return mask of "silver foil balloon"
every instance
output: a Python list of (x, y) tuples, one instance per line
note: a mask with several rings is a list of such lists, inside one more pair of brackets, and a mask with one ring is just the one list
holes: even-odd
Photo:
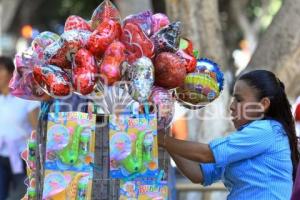
[(133, 99), (139, 102), (143, 102), (147, 101), (151, 93), (151, 89), (154, 83), (154, 67), (152, 61), (148, 58), (146, 57), (142, 57), (138, 59), (131, 65), (127, 63), (123, 65), (122, 74), (124, 78), (125, 81), (128, 81), (129, 85), (128, 86), (129, 92)]

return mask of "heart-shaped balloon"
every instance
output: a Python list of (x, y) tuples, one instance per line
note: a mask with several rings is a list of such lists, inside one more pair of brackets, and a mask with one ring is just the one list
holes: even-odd
[(139, 25), (139, 26), (147, 36), (150, 36), (151, 32), (152, 20), (152, 12), (148, 10), (148, 11), (141, 12), (136, 14), (127, 16), (123, 21), (124, 26), (125, 25), (130, 22), (131, 23), (133, 23)]
[(167, 128), (170, 124), (173, 118), (174, 112), (175, 110), (174, 101), (171, 94), (170, 94), (168, 90), (164, 89), (165, 88), (155, 86), (155, 87), (152, 88), (151, 96), (150, 94), (149, 101), (151, 102), (156, 106), (158, 115), (158, 127), (159, 131), (161, 129)]
[(151, 37), (151, 41), (153, 42), (155, 48), (155, 52), (156, 54), (162, 52), (175, 52), (178, 50), (180, 38), (181, 30), (181, 22), (177, 21), (170, 24), (161, 29), (157, 32)]
[(66, 55), (68, 51), (68, 47), (67, 46), (63, 46), (63, 44), (62, 40), (58, 40), (45, 48), (44, 53), (44, 58), (45, 62), (49, 64), (58, 66), (65, 69), (71, 69), (71, 65), (70, 61), (67, 60)]
[(194, 56), (193, 49), (194, 51), (193, 47), (193, 43), (188, 39), (184, 38), (180, 38), (180, 40), (179, 49), (184, 51), (186, 53), (190, 55), (190, 56)]
[(152, 15), (152, 21), (151, 30), (152, 34), (154, 34), (160, 30), (162, 28), (170, 24), (169, 18), (164, 14), (160, 13), (155, 13), (157, 14)]
[(68, 74), (60, 68), (56, 66), (52, 65), (43, 65), (45, 66), (36, 65), (33, 69), (33, 73), (35, 81), (37, 82), (46, 93), (54, 97), (58, 97), (65, 96), (69, 95), (71, 91), (71, 86), (70, 75)]
[(108, 19), (104, 19), (99, 25), (95, 31), (92, 34), (89, 39), (87, 44), (87, 48), (95, 57), (100, 58), (103, 54), (107, 48), (114, 40), (118, 40), (120, 38), (122, 30), (121, 31), (121, 26), (118, 22)]
[(120, 23), (121, 19), (120, 14), (117, 8), (108, 0), (104, 0), (94, 11), (91, 18), (91, 26), (92, 30), (94, 30), (98, 27), (100, 23), (102, 23), (104, 19), (109, 19), (117, 22)]
[(72, 68), (72, 81), (74, 89), (79, 93), (83, 95), (85, 95), (90, 94), (93, 90), (95, 86), (97, 79), (97, 72), (98, 74), (97, 65), (94, 56), (87, 50), (83, 48), (76, 53)]
[(44, 58), (47, 63), (58, 66), (64, 69), (71, 69), (71, 63), (73, 59), (74, 56), (79, 49), (85, 46), (90, 35), (90, 32), (86, 31), (71, 30), (65, 32), (61, 35), (61, 39), (53, 43), (47, 47), (44, 51)]
[(21, 53), (16, 54), (15, 59), (16, 67), (12, 78), (9, 84), (10, 92), (13, 95), (20, 98), (31, 100), (42, 100), (46, 101), (52, 98), (46, 94), (39, 86), (34, 80), (33, 73), (33, 66), (39, 64), (41, 64), (39, 59), (38, 59), (36, 54), (32, 51), (31, 47), (25, 51)]
[(90, 25), (88, 24), (86, 20), (85, 20), (79, 16), (73, 15), (72, 15), (68, 17), (65, 23), (64, 30), (64, 31), (75, 30), (82, 30), (91, 31)]
[(128, 79), (129, 83), (129, 92), (133, 99), (139, 102), (143, 103), (148, 100), (148, 98), (151, 93), (151, 89), (153, 85), (154, 81), (154, 67), (152, 63), (151, 59), (150, 59), (146, 57), (142, 57), (140, 58), (139, 58), (131, 65), (125, 62), (126, 63), (123, 64), (127, 66), (122, 66), (122, 72), (127, 74)]
[(185, 64), (184, 60), (180, 58), (180, 57), (173, 53), (167, 52), (162, 52), (156, 56), (154, 64), (155, 64), (155, 84), (162, 87), (169, 89), (178, 87), (183, 85), (186, 74)]
[(47, 31), (41, 33), (36, 37), (35, 37), (31, 44), (32, 50), (36, 53), (37, 53), (39, 59), (42, 60), (44, 59), (43, 55), (44, 51), (45, 48), (54, 42), (59, 40), (60, 38), (60, 36), (54, 33)]
[(124, 27), (123, 29), (123, 33), (121, 39), (122, 43), (125, 45), (126, 49), (127, 57), (127, 61), (130, 63), (134, 62), (135, 60), (144, 56), (145, 56), (151, 59), (154, 55), (154, 47), (151, 41), (139, 26), (133, 23), (128, 22)]
[(106, 83), (110, 86), (114, 84), (117, 81), (121, 80), (120, 66), (125, 59), (125, 47), (121, 42), (117, 41), (115, 41), (107, 48), (104, 55), (103, 60), (100, 66), (100, 71), (101, 77), (105, 78), (106, 79), (105, 83)]
[(91, 32), (87, 31), (70, 30), (65, 32), (61, 35), (62, 42), (63, 44), (63, 49), (65, 46), (67, 50), (66, 57), (68, 61), (72, 62), (74, 56), (78, 50), (84, 47), (87, 43), (87, 41), (91, 34)]
[(196, 67), (197, 61), (195, 57), (188, 54), (184, 51), (183, 50), (179, 50), (176, 52), (176, 56), (177, 55), (185, 61), (185, 64), (186, 72), (189, 73), (194, 71)]

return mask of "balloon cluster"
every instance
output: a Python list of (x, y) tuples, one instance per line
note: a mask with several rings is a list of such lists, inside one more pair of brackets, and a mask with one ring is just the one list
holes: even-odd
[(206, 104), (219, 96), (223, 86), (223, 75), (217, 64), (207, 59), (198, 60), (190, 40), (181, 37), (181, 21), (171, 22), (166, 15), (159, 13), (153, 14), (151, 10), (128, 16), (122, 21), (118, 10), (109, 0), (105, 0), (94, 11), (90, 21), (74, 15), (68, 17), (65, 23), (64, 32), (60, 35), (48, 31), (40, 33), (32, 42), (31, 46), (25, 51), (16, 55), (16, 70), (10, 86), (13, 95), (23, 98), (37, 100), (47, 100), (66, 96), (73, 92), (83, 95), (91, 94), (97, 89), (99, 84), (111, 87), (117, 82), (122, 81), (128, 83), (128, 91), (132, 98), (141, 103), (151, 102), (157, 105), (158, 111), (162, 118), (163, 124), (159, 127), (165, 127), (171, 122), (174, 108), (174, 101), (170, 91), (174, 91), (175, 99), (187, 107)]

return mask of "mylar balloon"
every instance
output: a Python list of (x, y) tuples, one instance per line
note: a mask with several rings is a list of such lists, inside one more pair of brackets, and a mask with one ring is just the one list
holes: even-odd
[[(195, 72), (189, 73), (186, 77), (184, 82), (184, 86), (176, 89), (175, 94), (175, 98), (185, 106), (185, 107), (198, 109), (203, 107), (210, 102), (216, 99), (220, 94), (223, 88), (223, 74), (215, 63), (207, 59), (200, 59), (197, 64)], [(219, 76), (219, 81), (217, 77), (217, 76)]]
[(109, 46), (105, 52), (103, 59), (103, 60), (100, 66), (100, 70), (101, 76), (105, 76), (102, 78), (106, 78), (106, 81), (108, 85), (112, 85), (117, 81), (121, 80), (120, 66), (121, 64), (125, 59), (125, 47), (121, 42), (115, 41)]
[(139, 27), (143, 30), (146, 35), (150, 36), (151, 32), (152, 20), (152, 12), (148, 10), (148, 11), (141, 12), (136, 14), (127, 16), (123, 21), (123, 24), (126, 25), (126, 23), (133, 23), (139, 25)]
[(109, 45), (115, 40), (119, 39), (121, 35), (121, 26), (118, 22), (108, 19), (104, 19), (99, 25), (95, 31), (93, 32), (88, 41), (87, 45), (87, 49), (91, 51), (95, 57), (100, 58), (103, 54)]
[(185, 65), (184, 65), (186, 69), (186, 72), (189, 73), (194, 71), (196, 67), (197, 61), (195, 57), (186, 53), (186, 52), (182, 50), (178, 50), (176, 53), (176, 55), (177, 55), (185, 61)]
[(121, 38), (121, 42), (125, 45), (126, 49), (127, 57), (127, 61), (130, 63), (134, 62), (137, 59), (143, 56), (145, 56), (151, 59), (154, 55), (154, 47), (151, 41), (139, 26), (133, 23), (128, 22), (124, 27), (123, 29), (123, 33)]
[(72, 15), (68, 17), (65, 23), (64, 30), (64, 31), (75, 30), (82, 30), (91, 31), (90, 25), (85, 20), (79, 16), (73, 15)]
[(157, 13), (157, 14), (152, 15), (152, 22), (151, 29), (151, 33), (154, 34), (162, 28), (170, 24), (169, 18), (166, 15), (161, 13)]
[(174, 22), (161, 29), (152, 36), (151, 35), (151, 40), (153, 43), (155, 48), (155, 52), (156, 54), (162, 52), (175, 52), (178, 50), (180, 38), (181, 30), (181, 22), (177, 21), (178, 22)]
[(15, 96), (21, 98), (31, 100), (42, 100), (46, 101), (50, 99), (51, 97), (46, 94), (39, 86), (34, 80), (33, 73), (33, 66), (37, 64), (39, 64), (39, 60), (37, 58), (36, 54), (29, 47), (29, 49), (22, 53), (20, 53), (16, 54), (15, 59), (16, 67), (12, 78), (9, 83), (10, 93)]
[(190, 55), (190, 56), (194, 56), (193, 53), (193, 45), (191, 41), (185, 38), (180, 38), (179, 49), (184, 51), (186, 53)]
[(36, 53), (37, 53), (39, 59), (41, 60), (45, 59), (43, 57), (44, 49), (48, 46), (54, 42), (59, 40), (60, 38), (60, 36), (54, 33), (47, 31), (41, 33), (36, 37), (35, 37), (31, 44), (32, 50)]
[(217, 82), (219, 86), (219, 89), (220, 91), (223, 90), (224, 80), (224, 75), (222, 71), (220, 69), (219, 65), (213, 61), (209, 59), (205, 58), (202, 58), (197, 60), (196, 71), (204, 73), (209, 73), (210, 75), (211, 76), (217, 79)]
[(56, 66), (52, 65), (47, 65), (43, 66), (36, 65), (33, 69), (34, 78), (35, 80), (41, 87), (46, 93), (52, 96), (60, 96), (58, 97), (70, 95), (71, 90), (71, 83), (70, 76), (64, 71), (60, 68)]
[(173, 118), (174, 112), (175, 110), (174, 101), (171, 94), (170, 94), (168, 90), (164, 89), (165, 88), (155, 86), (155, 87), (152, 88), (151, 96), (150, 94), (149, 101), (151, 102), (156, 106), (158, 115), (158, 129), (162, 129), (167, 128), (170, 124)]
[(86, 45), (86, 41), (89, 36), (90, 32), (84, 31), (71, 30), (65, 32), (61, 35), (61, 39), (57, 41), (46, 47), (44, 51), (44, 57), (46, 62), (52, 65), (55, 65), (65, 69), (71, 69), (71, 60), (72, 62), (74, 56), (78, 50)]
[(186, 74), (185, 61), (175, 54), (174, 53), (166, 52), (162, 52), (156, 56), (154, 64), (155, 66), (155, 84), (162, 87), (169, 89), (178, 87), (183, 85)]
[(104, 19), (109, 19), (117, 22), (120, 23), (121, 19), (120, 14), (116, 7), (108, 0), (104, 0), (94, 11), (91, 18), (91, 26), (92, 30), (95, 30), (98, 26)]
[(97, 75), (98, 71), (96, 62), (94, 57), (88, 50), (84, 49), (81, 49), (76, 53), (72, 68), (72, 80), (74, 89), (79, 93), (83, 95), (85, 95), (90, 94), (93, 90), (97, 80)]
[(128, 77), (130, 82), (129, 87), (129, 92), (133, 99), (139, 102), (143, 102), (147, 101), (149, 96), (151, 92), (151, 89), (153, 85), (154, 81), (154, 67), (151, 60), (149, 58), (145, 57), (141, 57), (136, 60), (132, 65), (127, 66), (126, 70), (129, 70)]

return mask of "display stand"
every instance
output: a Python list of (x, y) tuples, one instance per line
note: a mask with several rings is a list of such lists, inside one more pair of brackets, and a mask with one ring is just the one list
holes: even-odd
[[(95, 155), (93, 175), (92, 200), (118, 200), (119, 196), (119, 180), (109, 178), (109, 130), (108, 125), (109, 115), (97, 115), (96, 120), (96, 134)], [(37, 162), (36, 169), (37, 167), (36, 179), (37, 199), (42, 200), (43, 182), (44, 169), (45, 155), (46, 142), (47, 124), (47, 118), (48, 110), (40, 115), (38, 127), (37, 132), (37, 140), (39, 148), (37, 149), (36, 156)], [(159, 149), (159, 165), (160, 169), (164, 169), (166, 175), (165, 180), (167, 178), (169, 162), (169, 157), (166, 151), (162, 149)]]

